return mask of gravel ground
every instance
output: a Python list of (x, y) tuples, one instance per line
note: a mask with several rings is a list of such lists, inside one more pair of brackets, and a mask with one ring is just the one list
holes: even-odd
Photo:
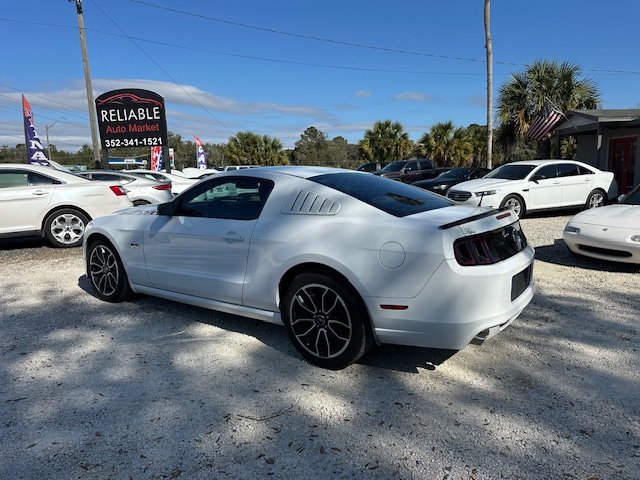
[(471, 346), (459, 352), (388, 346), (374, 350), (359, 363), (336, 373), (306, 365), (290, 344), (282, 327), (146, 297), (118, 305), (105, 304), (90, 295), (80, 249), (55, 250), (38, 241), (0, 242), (0, 479), (162, 479), (272, 478), (476, 479), (640, 479), (640, 362), (638, 353), (639, 269), (572, 257), (559, 238), (569, 216), (540, 216), (522, 221), (524, 231), (537, 250), (535, 272), (538, 290), (532, 303), (509, 329), (480, 347)]

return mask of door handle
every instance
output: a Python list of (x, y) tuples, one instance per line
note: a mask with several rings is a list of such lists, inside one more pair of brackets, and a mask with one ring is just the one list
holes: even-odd
[(554, 185), (557, 185), (561, 183), (560, 181), (556, 181), (552, 182)]
[(585, 182), (590, 182), (593, 180), (590, 178), (585, 178), (585, 180), (584, 178)]
[(31, 195), (40, 196), (48, 194), (48, 191), (44, 190), (37, 190), (31, 193), (33, 194)]
[(230, 242), (240, 242), (244, 240), (244, 236), (242, 235), (237, 234), (234, 232), (228, 232), (228, 233), (224, 235), (223, 234), (221, 238)]

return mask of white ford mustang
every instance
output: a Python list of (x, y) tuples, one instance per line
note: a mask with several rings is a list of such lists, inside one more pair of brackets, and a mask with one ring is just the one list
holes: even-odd
[(618, 204), (606, 206), (595, 210), (584, 211), (571, 218), (564, 229), (563, 239), (570, 250), (574, 253), (600, 259), (628, 263), (640, 264), (640, 185), (619, 200)]
[(512, 212), (459, 206), (442, 197), (402, 183), (359, 172), (315, 167), (269, 167), (217, 174), (197, 184), (166, 204), (132, 208), (90, 222), (84, 242), (87, 275), (98, 297), (107, 301), (121, 301), (132, 291), (284, 325), (295, 347), (310, 362), (329, 369), (341, 369), (359, 359), (370, 345), (385, 343), (456, 349), (488, 339), (510, 324), (531, 300), (535, 290), (532, 275), (534, 252), (521, 230), (517, 217)]
[(617, 186), (612, 172), (606, 172), (580, 162), (565, 160), (532, 160), (509, 163), (497, 168), (482, 178), (461, 183), (451, 188), (447, 193), (447, 197), (459, 203), (470, 205), (479, 205), (496, 208), (508, 207), (521, 217), (528, 211), (584, 206), (588, 208), (600, 207), (617, 196)]

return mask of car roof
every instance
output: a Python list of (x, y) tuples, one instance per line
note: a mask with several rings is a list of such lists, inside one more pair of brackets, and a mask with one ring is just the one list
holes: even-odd
[[(320, 175), (342, 173), (346, 173), (370, 175), (369, 173), (345, 169), (328, 167), (306, 166), (275, 166), (271, 167), (262, 167), (258, 170), (261, 172), (269, 172), (294, 176), (300, 178), (308, 178)], [(259, 174), (253, 169), (244, 169), (232, 171), (222, 172), (218, 175), (232, 176), (241, 175), (251, 176)]]
[(549, 163), (568, 163), (586, 165), (581, 162), (576, 161), (572, 160), (556, 159), (537, 159), (535, 160), (528, 160), (512, 162), (503, 165), (533, 165), (537, 166)]
[(87, 181), (87, 179), (79, 176), (71, 172), (64, 171), (51, 166), (47, 166), (25, 163), (2, 163), (0, 166), (1, 169), (23, 169), (35, 172), (54, 177), (60, 180), (63, 180), (68, 183), (77, 183)]

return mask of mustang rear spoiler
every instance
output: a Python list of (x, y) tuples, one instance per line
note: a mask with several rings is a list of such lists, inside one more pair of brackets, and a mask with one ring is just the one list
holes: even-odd
[[(499, 209), (493, 209), (486, 212), (462, 219), (442, 225), (437, 228), (441, 229), (446, 229), (468, 223), (479, 219), (488, 217), (498, 213), (507, 211), (510, 209), (507, 207), (503, 207)], [(511, 215), (510, 211), (509, 213), (503, 214), (505, 216), (500, 216), (497, 218), (504, 218)]]

